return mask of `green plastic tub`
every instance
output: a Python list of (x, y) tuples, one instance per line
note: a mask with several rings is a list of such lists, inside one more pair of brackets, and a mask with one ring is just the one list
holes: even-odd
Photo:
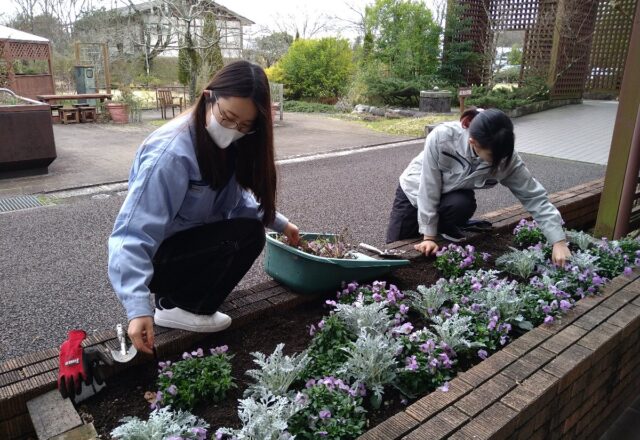
[[(280, 242), (276, 238), (277, 233), (266, 233), (266, 249), (264, 263), (266, 273), (279, 282), (299, 293), (324, 293), (339, 289), (343, 281), (349, 282), (354, 281), (359, 282), (373, 280), (388, 273), (395, 268), (409, 264), (409, 260), (386, 260), (376, 259), (361, 253), (354, 253), (358, 258), (348, 259), (327, 258), (311, 255)], [(312, 240), (321, 237), (334, 237), (335, 234), (301, 233), (301, 238)]]

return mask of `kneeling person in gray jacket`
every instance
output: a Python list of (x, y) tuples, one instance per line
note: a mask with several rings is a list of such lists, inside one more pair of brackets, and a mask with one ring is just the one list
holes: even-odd
[(504, 113), (496, 109), (466, 112), (459, 122), (440, 123), (427, 137), (424, 151), (415, 157), (400, 177), (387, 232), (387, 243), (404, 239), (422, 236), (424, 240), (414, 248), (427, 256), (439, 250), (435, 240), (439, 233), (454, 242), (464, 237), (459, 227), (466, 225), (477, 208), (473, 190), (494, 187), (498, 182), (510, 189), (537, 222), (548, 240), (553, 246), (552, 259), (555, 264), (562, 265), (570, 255), (562, 225), (562, 219), (558, 210), (550, 203), (546, 190), (531, 174), (514, 148), (514, 135), (512, 122)]

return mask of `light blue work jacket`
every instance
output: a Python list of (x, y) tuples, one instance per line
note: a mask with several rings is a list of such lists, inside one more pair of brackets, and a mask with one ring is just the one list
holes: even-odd
[[(241, 187), (234, 174), (223, 188), (214, 191), (202, 179), (197, 162), (190, 114), (176, 118), (154, 132), (143, 142), (137, 153), (130, 173), (128, 193), (119, 213), (108, 242), (109, 252), (108, 273), (115, 292), (126, 310), (128, 319), (153, 315), (148, 286), (153, 276), (152, 260), (161, 243), (175, 233), (206, 224), (233, 218), (252, 218), (261, 219), (262, 213), (252, 193)], [(268, 227), (281, 233), (288, 222), (287, 218), (277, 212), (275, 221)]]

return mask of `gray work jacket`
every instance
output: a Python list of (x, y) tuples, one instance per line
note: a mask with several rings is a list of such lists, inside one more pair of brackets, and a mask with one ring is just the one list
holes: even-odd
[(490, 165), (478, 157), (470, 146), (468, 130), (464, 129), (459, 122), (451, 122), (438, 125), (426, 138), (424, 150), (412, 160), (400, 177), (400, 185), (409, 200), (418, 210), (419, 232), (424, 235), (437, 236), (438, 215), (437, 211), (441, 195), (459, 189), (480, 189), (494, 187), (498, 182), (508, 188), (538, 223), (550, 244), (565, 239), (560, 212), (550, 202), (545, 188), (533, 177), (516, 151), (509, 164), (500, 166), (496, 173), (492, 175)]

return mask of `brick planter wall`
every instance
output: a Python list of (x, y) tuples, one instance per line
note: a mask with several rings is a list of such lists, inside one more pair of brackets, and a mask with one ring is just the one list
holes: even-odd
[[(439, 438), (455, 432), (454, 438), (499, 438), (521, 432), (524, 439), (528, 430), (545, 438), (547, 432), (557, 433), (548, 438), (561, 437), (561, 432), (594, 433), (602, 426), (595, 421), (616, 416), (616, 408), (625, 406), (637, 388), (638, 376), (634, 374), (635, 362), (625, 365), (621, 361), (639, 358), (634, 350), (626, 351), (625, 347), (632, 347), (638, 340), (630, 337), (639, 326), (640, 300), (633, 294), (639, 281), (629, 284), (629, 280), (619, 278), (605, 289), (605, 295), (580, 301), (573, 312), (555, 326), (535, 328), (502, 350), (452, 381), (448, 393), (432, 393), (362, 436), (371, 439), (420, 438)], [(58, 347), (0, 363), (0, 440), (22, 439), (34, 435), (34, 430), (26, 406), (28, 400), (55, 388), (57, 379)], [(233, 292), (221, 308), (234, 319), (232, 330), (268, 312), (273, 307), (283, 308), (314, 300), (316, 296), (298, 295), (272, 281), (243, 291)], [(596, 217), (603, 181), (598, 180), (551, 195), (551, 200), (559, 208), (568, 227), (579, 228), (592, 224)], [(156, 343), (159, 357), (169, 357), (180, 353), (203, 337), (199, 334), (158, 328)], [(501, 231), (512, 229), (521, 218), (528, 215), (517, 205), (484, 215)], [(89, 336), (84, 346), (102, 345), (109, 349), (118, 348), (114, 331)], [(108, 372), (113, 376), (127, 367), (149, 361), (149, 357), (139, 356), (130, 363)], [(413, 240), (394, 243), (391, 247), (413, 249)], [(593, 393), (592, 399), (579, 404), (579, 399), (588, 397), (586, 390)], [(590, 412), (597, 411), (597, 416), (583, 417)]]
[(421, 439), (562, 439), (566, 438), (597, 439), (638, 395), (640, 386), (640, 271), (629, 277), (618, 277), (605, 287), (601, 295), (582, 299), (560, 322), (535, 328), (487, 359), (452, 380), (448, 392), (434, 391), (360, 437), (364, 440)]

